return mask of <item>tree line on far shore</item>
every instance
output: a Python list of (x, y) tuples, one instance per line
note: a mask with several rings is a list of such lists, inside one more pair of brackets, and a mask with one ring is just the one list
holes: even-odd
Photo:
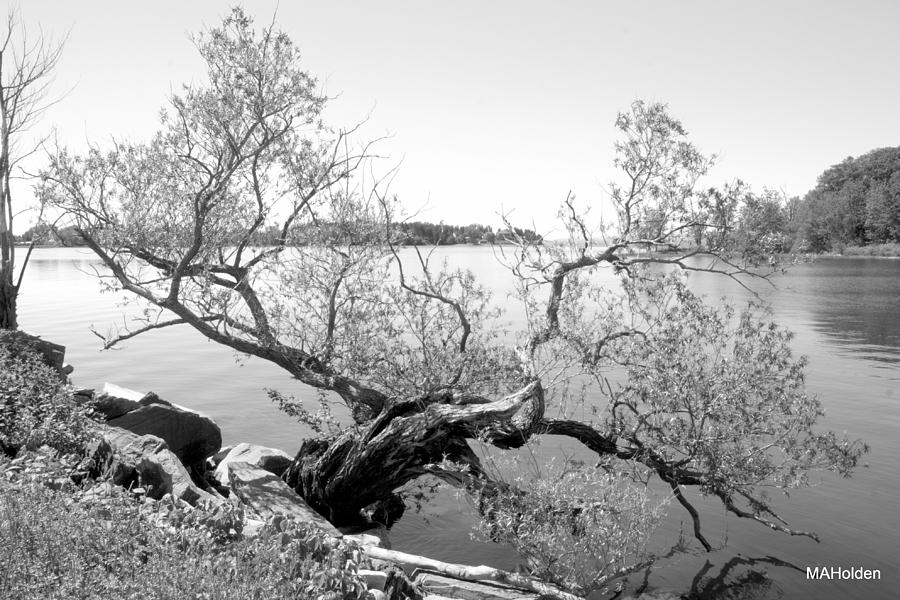
[(826, 170), (819, 178), (817, 186), (801, 199), (794, 199), (789, 206), (789, 222), (794, 224), (797, 237), (813, 252), (840, 251), (847, 246), (900, 243), (900, 147), (876, 149), (856, 158), (850, 157)]
[[(542, 237), (533, 230), (515, 227), (495, 229), (491, 226), (478, 224), (460, 225), (416, 221), (398, 223), (393, 226), (398, 245), (446, 245), (469, 244), (492, 244), (523, 239), (533, 243), (542, 241)], [(41, 223), (28, 229), (16, 238), (16, 243), (27, 244), (33, 241), (39, 245), (47, 245), (69, 247), (86, 245), (84, 241), (76, 231), (74, 226), (57, 227), (46, 223)], [(271, 227), (257, 233), (255, 243), (260, 246), (270, 246), (275, 244), (280, 233), (277, 228)], [(306, 242), (310, 244), (315, 242), (312, 228)], [(302, 232), (298, 237), (303, 240)]]
[[(842, 252), (849, 247), (900, 244), (900, 147), (874, 150), (857, 158), (850, 157), (826, 170), (819, 176), (817, 185), (802, 197), (786, 198), (782, 193), (770, 190), (755, 194), (740, 180), (722, 190), (710, 190), (705, 197), (705, 207), (698, 215), (698, 220), (707, 224), (713, 220), (717, 227), (697, 227), (706, 231), (706, 237), (686, 236), (679, 245), (713, 247), (723, 243), (722, 237), (732, 237), (749, 244), (762, 245), (775, 252)], [(491, 244), (523, 239), (529, 242), (541, 241), (541, 236), (531, 229), (497, 228), (482, 224), (454, 225), (417, 221), (394, 223), (394, 233), (397, 245)], [(59, 227), (41, 222), (16, 237), (16, 242), (63, 246), (85, 245), (73, 226)], [(280, 232), (273, 227), (256, 232), (255, 243), (261, 246), (275, 245)], [(310, 228), (310, 236), (298, 235), (297, 239), (313, 244), (315, 235)], [(645, 225), (664, 225), (650, 220)]]
[(900, 244), (900, 147), (875, 149), (856, 158), (850, 157), (826, 170), (820, 175), (816, 186), (802, 197), (784, 198), (781, 194), (769, 192), (744, 205), (736, 232), (740, 235), (767, 236), (782, 251), (822, 253), (829, 252), (843, 253), (847, 248), (883, 245)]

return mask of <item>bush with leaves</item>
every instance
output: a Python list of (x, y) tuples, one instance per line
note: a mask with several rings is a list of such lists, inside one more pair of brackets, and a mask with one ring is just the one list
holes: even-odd
[(504, 477), (497, 472), (495, 479), (507, 479), (509, 484), (498, 487), (481, 487), (476, 494), (480, 518), (475, 525), (475, 539), (509, 544), (524, 559), (529, 572), (543, 580), (583, 595), (602, 589), (610, 580), (647, 565), (653, 560), (647, 550), (647, 543), (663, 514), (663, 503), (653, 500), (644, 486), (637, 485), (607, 461), (608, 471), (569, 459), (561, 464), (551, 460), (533, 473), (507, 461), (499, 469), (515, 475)]
[(36, 352), (21, 343), (0, 343), (0, 450), (13, 456), (21, 448), (35, 448), (46, 445), (63, 452), (79, 452), (89, 439), (89, 408), (77, 403), (70, 387), (60, 380), (58, 372), (46, 364)]
[[(23, 456), (12, 463), (0, 458), (0, 589), (7, 600), (90, 598), (96, 600), (185, 598), (211, 600), (345, 599), (366, 598), (367, 586), (357, 575), (362, 553), (356, 546), (324, 535), (312, 526), (285, 520), (271, 520), (254, 538), (241, 537), (239, 509), (227, 505), (213, 509), (194, 508), (168, 495), (158, 502), (137, 498), (112, 484), (98, 483), (71, 491), (54, 491), (44, 485), (50, 460)], [(36, 461), (44, 465), (36, 477), (29, 477), (32, 467), (18, 468)]]

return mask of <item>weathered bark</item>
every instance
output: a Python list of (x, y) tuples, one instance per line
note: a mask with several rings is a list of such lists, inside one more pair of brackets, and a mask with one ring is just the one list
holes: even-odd
[(506, 448), (524, 443), (543, 414), (543, 390), (537, 380), (517, 392), (498, 401), (476, 404), (448, 404), (433, 398), (420, 398), (394, 403), (385, 408), (375, 419), (363, 427), (347, 429), (332, 440), (307, 440), (302, 446), (284, 478), (312, 507), (339, 525), (354, 523), (360, 519), (360, 511), (367, 506), (390, 497), (397, 488), (430, 471), (428, 466), (446, 459), (463, 463), (475, 471), (480, 471), (479, 461), (464, 440), (478, 436)]
[[(499, 448), (520, 447), (534, 435), (563, 435), (577, 440), (599, 456), (607, 455), (640, 462), (654, 470), (666, 481), (684, 485), (697, 485), (702, 482), (697, 473), (670, 464), (650, 450), (619, 444), (615, 436), (605, 435), (585, 423), (544, 419), (543, 390), (539, 381), (534, 380), (517, 392), (497, 401), (490, 402), (480, 398), (461, 398), (441, 393), (390, 403), (371, 421), (360, 427), (348, 428), (332, 439), (311, 439), (304, 442), (283, 478), (309, 505), (338, 526), (351, 525), (363, 520), (362, 509), (393, 499), (397, 489), (423, 475), (432, 475), (456, 487), (467, 489), (487, 498), (497, 494), (510, 495), (519, 492), (486, 477), (479, 460), (465, 440), (478, 438)], [(446, 460), (456, 464), (446, 468), (440, 464)]]
[(0, 277), (0, 329), (14, 330), (18, 328), (17, 315), (17, 288), (4, 277)]

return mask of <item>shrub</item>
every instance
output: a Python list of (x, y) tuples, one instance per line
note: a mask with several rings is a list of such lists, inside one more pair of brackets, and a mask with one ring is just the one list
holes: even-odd
[(270, 522), (253, 539), (239, 539), (239, 509), (225, 505), (213, 510), (193, 508), (168, 496), (159, 502), (136, 499), (117, 487), (103, 483), (68, 494), (50, 490), (38, 480), (47, 478), (46, 472), (29, 481), (21, 474), (12, 483), (0, 477), (0, 587), (6, 600), (90, 598), (96, 600), (184, 598), (194, 600), (278, 600), (316, 598), (365, 598), (366, 586), (356, 575), (361, 551), (354, 546), (325, 536), (311, 526), (283, 520)]
[(0, 345), (0, 450), (9, 455), (14, 455), (21, 448), (36, 448), (42, 445), (47, 445), (62, 452), (80, 452), (89, 438), (89, 409), (77, 403), (70, 387), (60, 380), (60, 376), (52, 367), (48, 366), (34, 350), (15, 339), (9, 344), (10, 338), (5, 336)]
[(900, 257), (900, 243), (896, 243), (886, 242), (887, 243), (872, 244), (861, 246), (848, 246), (843, 249), (843, 254), (847, 256), (870, 256), (893, 257)]
[(475, 526), (475, 538), (508, 544), (523, 558), (531, 574), (581, 595), (601, 589), (612, 579), (650, 563), (653, 559), (647, 552), (647, 542), (662, 516), (662, 505), (655, 505), (644, 487), (635, 484), (621, 474), (570, 461), (561, 467), (551, 460), (539, 474), (520, 470), (512, 479), (515, 488), (524, 492), (519, 494), (485, 488), (476, 495), (480, 517)]

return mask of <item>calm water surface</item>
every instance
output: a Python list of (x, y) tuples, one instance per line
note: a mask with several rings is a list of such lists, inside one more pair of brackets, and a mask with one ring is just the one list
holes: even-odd
[[(821, 543), (771, 532), (759, 525), (725, 517), (718, 503), (698, 499), (708, 539), (727, 540), (725, 548), (709, 554), (691, 553), (655, 567), (646, 579), (650, 590), (668, 590), (698, 598), (895, 598), (900, 596), (900, 428), (900, 260), (860, 258), (828, 258), (796, 267), (776, 281), (776, 289), (760, 288), (780, 321), (796, 332), (795, 351), (809, 357), (808, 386), (826, 406), (825, 426), (866, 440), (872, 447), (867, 466), (847, 481), (826, 474), (816, 479), (816, 486), (773, 501), (795, 529), (818, 531)], [(270, 387), (311, 398), (308, 392), (277, 368), (259, 360), (236, 360), (232, 352), (183, 327), (142, 335), (119, 350), (100, 352), (100, 341), (89, 332), (92, 326), (103, 333), (122, 318), (121, 297), (101, 293), (91, 272), (100, 265), (86, 249), (38, 249), (25, 277), (20, 303), (21, 328), (67, 346), (67, 360), (77, 368), (72, 378), (77, 386), (100, 387), (105, 380), (142, 391), (154, 390), (163, 397), (209, 414), (221, 425), (226, 443), (248, 441), (296, 451), (307, 431), (285, 417), (267, 399), (264, 388)], [(447, 492), (419, 514), (410, 511), (391, 531), (393, 547), (446, 560), (513, 568), (517, 559), (507, 548), (470, 541), (471, 510), (464, 501)], [(457, 247), (441, 250), (451, 262), (469, 268), (496, 289), (501, 300), (512, 284), (488, 247)], [(881, 569), (880, 582), (805, 581), (805, 567), (818, 565)], [(691, 275), (692, 287), (714, 298), (742, 299), (746, 292), (717, 276)], [(684, 517), (674, 508), (658, 536), (660, 544), (673, 538)], [(633, 576), (629, 584), (633, 590), (643, 576)]]

